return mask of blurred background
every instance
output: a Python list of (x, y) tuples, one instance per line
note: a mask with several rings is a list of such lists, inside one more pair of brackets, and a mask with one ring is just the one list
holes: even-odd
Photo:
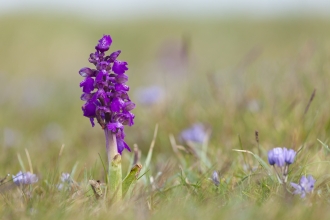
[[(128, 61), (128, 71), (131, 100), (138, 105), (133, 112), (136, 116), (135, 125), (125, 129), (127, 142), (131, 147), (137, 143), (145, 156), (150, 144), (156, 124), (160, 125), (156, 142), (154, 159), (159, 165), (171, 158), (172, 150), (169, 138), (171, 133), (179, 143), (180, 132), (196, 123), (202, 123), (211, 131), (209, 151), (213, 156), (212, 162), (234, 155), (230, 149), (239, 148), (237, 135), (241, 137), (243, 148), (251, 150), (256, 150), (254, 131), (259, 130), (260, 143), (265, 151), (275, 146), (285, 146), (296, 149), (302, 144), (314, 147), (316, 139), (327, 140), (330, 131), (329, 96), (328, 88), (330, 79), (330, 0), (279, 0), (275, 1), (255, 0), (243, 1), (180, 0), (136, 1), (132, 0), (110, 1), (83, 1), (0, 0), (0, 161), (0, 173), (14, 173), (20, 170), (16, 154), (25, 155), (25, 148), (29, 151), (33, 165), (38, 173), (44, 173), (57, 161), (61, 146), (65, 145), (61, 160), (61, 170), (70, 170), (77, 161), (81, 168), (101, 167), (98, 153), (105, 155), (103, 131), (97, 124), (93, 129), (88, 119), (82, 116), (80, 94), (79, 84), (83, 79), (77, 72), (84, 66), (92, 67), (87, 58), (103, 34), (110, 34), (114, 42), (109, 51), (122, 50), (119, 60)], [(317, 93), (307, 112), (307, 105), (315, 88)], [(132, 155), (124, 152), (125, 158)]]

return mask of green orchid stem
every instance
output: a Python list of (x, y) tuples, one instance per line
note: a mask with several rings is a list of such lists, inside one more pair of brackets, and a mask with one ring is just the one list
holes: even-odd
[(118, 155), (117, 147), (116, 138), (115, 134), (111, 132), (111, 131), (106, 128), (104, 130), (106, 141), (106, 148), (108, 163), (108, 167), (109, 167), (113, 158), (117, 153)]
[(122, 184), (121, 186), (122, 178), (121, 156), (118, 152), (117, 148), (116, 135), (107, 129), (104, 130), (105, 133), (106, 141), (106, 148), (108, 163), (107, 184), (108, 184), (109, 194), (108, 194), (112, 199), (114, 203), (120, 200), (121, 200), (122, 196)]
[(109, 190), (109, 194), (112, 199), (112, 200), (114, 203), (121, 200), (122, 198), (122, 171), (121, 160), (121, 156), (120, 154), (116, 154), (113, 159), (109, 167), (109, 183), (108, 183), (110, 191)]

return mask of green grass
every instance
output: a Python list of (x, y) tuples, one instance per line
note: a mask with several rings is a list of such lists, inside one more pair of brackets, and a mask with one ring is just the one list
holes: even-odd
[[(71, 17), (46, 17), (35, 15), (8, 15), (0, 17), (0, 142), (0, 177), (23, 170), (18, 158), (19, 154), (26, 170), (30, 170), (26, 150), (30, 155), (33, 171), (39, 176), (39, 182), (30, 187), (31, 195), (21, 195), (20, 191), (11, 180), (0, 186), (0, 219), (107, 219), (111, 218), (132, 219), (222, 219), (307, 219), (328, 218), (330, 195), (328, 167), (329, 163), (330, 106), (329, 97), (330, 71), (330, 20), (302, 18), (269, 20), (238, 19), (216, 20), (141, 20), (121, 23), (112, 21), (94, 22)], [(140, 87), (156, 84), (166, 88), (166, 100), (150, 108), (137, 104), (135, 126), (125, 129), (127, 142), (133, 150), (133, 144), (137, 144), (142, 152), (141, 164), (145, 163), (156, 125), (158, 123), (158, 132), (149, 168), (138, 182), (130, 200), (111, 206), (106, 202), (96, 201), (88, 184), (88, 179), (104, 179), (104, 171), (99, 155), (106, 161), (103, 132), (99, 125), (92, 129), (88, 119), (82, 116), (79, 83), (82, 79), (77, 72), (81, 67), (88, 66), (88, 58), (101, 34), (111, 34), (113, 41), (111, 51), (121, 49), (120, 59), (128, 61), (130, 94), (133, 101), (135, 91)], [(289, 182), (298, 182), (302, 174), (312, 174), (317, 181), (314, 193), (304, 200), (290, 194), (294, 190), (288, 185), (288, 193), (276, 180), (274, 173), (269, 174), (260, 161), (267, 161), (267, 151), (277, 146), (285, 146), (299, 151), (295, 163), (290, 166)], [(207, 159), (212, 167), (206, 168), (200, 159), (182, 150), (173, 152), (173, 140), (188, 149), (186, 145), (179, 142), (178, 134), (195, 122), (204, 122), (212, 131), (207, 148)], [(180, 63), (178, 53), (185, 45), (187, 49), (187, 62), (179, 68), (160, 64), (160, 48), (170, 48), (172, 63)], [(61, 172), (72, 172), (73, 179), (80, 185), (69, 192), (63, 192), (56, 189)], [(232, 149), (244, 149), (258, 155), (258, 146), (254, 136), (256, 129), (259, 133), (260, 159)], [(133, 153), (123, 152), (123, 177), (129, 168)], [(217, 189), (209, 179), (215, 169), (220, 171), (221, 183)], [(317, 92), (306, 113), (306, 107), (315, 88)], [(156, 180), (151, 184), (150, 176)]]

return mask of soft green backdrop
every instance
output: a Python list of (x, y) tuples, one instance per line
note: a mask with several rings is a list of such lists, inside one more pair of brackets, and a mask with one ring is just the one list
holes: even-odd
[[(243, 18), (203, 20), (140, 20), (123, 22), (107, 20), (100, 22), (67, 16), (48, 16), (24, 14), (1, 16), (0, 22), (0, 175), (15, 174), (21, 169), (17, 157), (19, 153), (28, 168), (25, 149), (29, 152), (34, 170), (42, 181), (49, 172), (53, 172), (61, 146), (65, 145), (63, 153), (58, 163), (58, 172), (70, 172), (74, 164), (78, 163), (74, 178), (78, 181), (83, 179), (84, 170), (92, 170), (95, 179), (103, 179), (103, 171), (98, 153), (105, 156), (103, 130), (97, 125), (92, 129), (88, 119), (82, 116), (79, 83), (83, 78), (77, 73), (81, 67), (90, 66), (87, 59), (102, 34), (110, 34), (113, 40), (111, 51), (121, 49), (122, 53), (119, 58), (128, 62), (130, 94), (134, 102), (135, 91), (140, 87), (155, 85), (162, 86), (166, 92), (165, 100), (153, 106), (144, 106), (138, 103), (134, 112), (136, 116), (135, 125), (125, 129), (127, 142), (132, 147), (136, 143), (142, 151), (142, 159), (146, 156), (156, 124), (159, 128), (150, 174), (155, 176), (169, 160), (173, 160), (172, 175), (180, 172), (169, 139), (170, 133), (177, 139), (181, 130), (196, 122), (203, 122), (212, 129), (208, 154), (214, 170), (221, 170), (229, 162), (229, 166), (222, 175), (229, 182), (235, 183), (244, 164), (242, 155), (231, 150), (240, 147), (238, 139), (239, 134), (243, 149), (258, 152), (254, 134), (258, 129), (262, 152), (261, 157), (266, 160), (266, 151), (279, 145), (297, 149), (303, 146), (303, 152), (297, 160), (296, 168), (317, 156), (317, 160), (327, 160), (329, 155), (314, 156), (323, 153), (318, 138), (327, 144), (330, 130), (330, 104), (329, 100), (330, 64), (330, 21), (322, 19), (288, 18), (263, 20)], [(328, 165), (308, 166), (306, 173), (312, 173), (317, 179), (326, 174)], [(124, 171), (128, 166), (128, 162), (132, 154), (124, 151)], [(307, 113), (303, 114), (315, 88), (316, 94)], [(248, 157), (251, 166), (258, 163)], [(170, 215), (158, 211), (157, 215)], [(188, 155), (187, 160), (193, 159)]]

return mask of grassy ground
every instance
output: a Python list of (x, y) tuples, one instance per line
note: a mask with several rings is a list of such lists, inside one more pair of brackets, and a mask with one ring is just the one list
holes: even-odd
[[(20, 190), (10, 179), (0, 186), (0, 215), (2, 219), (61, 219), (65, 218), (104, 219), (119, 217), (125, 219), (165, 219), (174, 218), (178, 219), (207, 218), (253, 219), (257, 218), (276, 219), (286, 218), (305, 219), (326, 218), (329, 214), (329, 150), (325, 147), (329, 140), (330, 126), (330, 107), (328, 87), (330, 80), (330, 38), (329, 21), (317, 19), (301, 19), (257, 20), (245, 19), (176, 21), (172, 20), (134, 21), (121, 23), (110, 21), (97, 22), (68, 17), (47, 17), (27, 15), (0, 16), (0, 136), (1, 140), (0, 177), (10, 174), (15, 174), (21, 169), (31, 170), (39, 176), (39, 183), (30, 186), (31, 195), (22, 196)], [(97, 126), (92, 128), (88, 120), (82, 116), (79, 83), (82, 79), (77, 72), (80, 68), (89, 65), (87, 60), (101, 34), (110, 34), (114, 40), (110, 51), (122, 49), (121, 59), (129, 63), (129, 78), (130, 94), (133, 101), (137, 90), (141, 87), (157, 85), (165, 89), (165, 98), (151, 107), (137, 103), (135, 126), (125, 129), (128, 144), (132, 147), (136, 143), (142, 151), (141, 163), (144, 164), (157, 123), (158, 128), (152, 160), (146, 175), (139, 180), (131, 200), (110, 207), (102, 202), (96, 202), (87, 181), (91, 179), (105, 179), (100, 157), (105, 160), (103, 129)], [(291, 195), (292, 189), (289, 184), (285, 187), (277, 182), (274, 173), (261, 166), (255, 158), (249, 154), (237, 152), (232, 149), (250, 150), (267, 162), (267, 151), (277, 146), (285, 146), (299, 151), (295, 162), (289, 169), (289, 182), (298, 182), (302, 175), (311, 174), (317, 180), (313, 194), (303, 200), (298, 196)], [(183, 150), (173, 151), (179, 143), (186, 149), (191, 149), (185, 144), (179, 142), (179, 132), (196, 122), (202, 122), (212, 131), (207, 147), (206, 158), (199, 158)], [(80, 185), (70, 192), (57, 191), (56, 186), (60, 181), (61, 172), (72, 172), (72, 178)], [(123, 152), (124, 173), (129, 169), (133, 153)], [(216, 188), (210, 179), (214, 170), (220, 171), (221, 185)], [(259, 132), (259, 145), (255, 139), (255, 131)], [(314, 89), (316, 95), (309, 105)], [(30, 166), (26, 151), (32, 160)], [(150, 183), (150, 176), (157, 180)]]

